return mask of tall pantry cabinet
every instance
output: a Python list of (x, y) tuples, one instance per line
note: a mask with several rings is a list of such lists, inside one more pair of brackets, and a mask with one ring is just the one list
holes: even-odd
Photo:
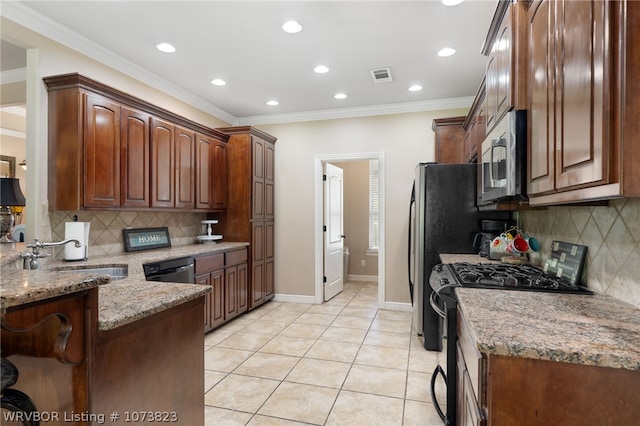
[(227, 211), (221, 223), (225, 240), (230, 241), (248, 241), (250, 245), (249, 268), (249, 310), (254, 308), (273, 298), (274, 294), (274, 160), (276, 138), (254, 127), (243, 126), (215, 129), (229, 136), (227, 148), (228, 162), (228, 188)]

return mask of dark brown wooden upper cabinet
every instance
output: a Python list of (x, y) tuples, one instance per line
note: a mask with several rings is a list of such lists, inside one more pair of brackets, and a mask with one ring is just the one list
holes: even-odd
[(175, 197), (175, 154), (174, 125), (168, 122), (155, 118), (151, 118), (151, 125), (151, 207), (174, 207)]
[(460, 164), (465, 162), (465, 132), (463, 125), (466, 117), (462, 116), (460, 117), (454, 117), (438, 119), (434, 119), (432, 123), (432, 130), (434, 131), (435, 155), (435, 160), (437, 163)]
[(213, 154), (213, 148), (215, 144), (215, 140), (200, 134), (196, 134), (196, 208), (206, 210), (211, 209), (213, 205), (212, 194), (212, 186), (213, 166), (212, 162)]
[(175, 144), (175, 208), (192, 209), (195, 207), (195, 158), (196, 142), (194, 133), (181, 127), (175, 126), (174, 132)]
[(121, 143), (120, 158), (121, 166), (120, 171), (121, 205), (127, 207), (150, 207), (149, 189), (150, 137), (150, 115), (125, 107), (121, 108)]
[(196, 138), (196, 208), (201, 209), (221, 211), (227, 208), (227, 144), (216, 139), (198, 134)]
[(529, 158), (529, 180), (528, 191), (531, 205), (563, 204), (625, 196), (640, 196), (640, 146), (637, 142), (640, 132), (637, 122), (640, 115), (640, 97), (634, 95), (640, 92), (640, 87), (636, 75), (640, 69), (640, 25), (640, 2), (609, 2), (576, 0), (554, 1), (534, 1), (529, 10), (530, 51)]
[(486, 39), (482, 48), (482, 53), (488, 56), (485, 80), (486, 88), (485, 106), (486, 120), (486, 133), (487, 135), (506, 113), (512, 109), (525, 109), (527, 105), (527, 75), (528, 71), (527, 20), (527, 1), (500, 0), (497, 7)]
[(85, 94), (84, 135), (84, 206), (91, 207), (111, 207), (120, 205), (120, 105), (98, 96)]
[(212, 208), (216, 210), (222, 210), (227, 208), (228, 189), (228, 177), (227, 175), (228, 165), (227, 144), (216, 140), (213, 146), (213, 159), (212, 163), (213, 168), (212, 172)]
[[(226, 148), (228, 136), (214, 129), (206, 127), (76, 73), (42, 78), (48, 89), (49, 136), (48, 193), (50, 210), (71, 210), (90, 209), (94, 210), (117, 209), (145, 210), (150, 208), (219, 211), (226, 209), (228, 192)], [(208, 150), (197, 145), (196, 134), (209, 140), (208, 154), (198, 153), (198, 149)], [(196, 176), (207, 176), (200, 180)]]

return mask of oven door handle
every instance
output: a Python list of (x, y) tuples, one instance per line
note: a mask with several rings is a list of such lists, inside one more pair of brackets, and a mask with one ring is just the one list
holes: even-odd
[(500, 180), (494, 178), (493, 168), (494, 166), (494, 152), (495, 148), (507, 148), (507, 142), (504, 138), (500, 137), (492, 139), (491, 143), (490, 154), (490, 165), (489, 169), (490, 179), (493, 185), (494, 180)]
[(446, 385), (448, 386), (446, 373), (439, 364), (434, 371), (431, 378), (431, 386), (430, 388), (432, 401), (437, 412), (442, 421), (446, 423), (445, 415), (441, 407), (439, 402), (438, 402), (435, 390), (435, 385), (438, 375), (442, 376), (444, 380)]
[(436, 292), (434, 292), (436, 291), (432, 292), (429, 299), (430, 303), (431, 306), (436, 313), (441, 317), (445, 319), (446, 319), (446, 312), (438, 306), (438, 302), (434, 298), (438, 296)]

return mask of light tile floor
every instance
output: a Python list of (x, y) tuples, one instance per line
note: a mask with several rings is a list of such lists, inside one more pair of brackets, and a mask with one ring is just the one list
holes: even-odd
[[(368, 282), (347, 282), (343, 292), (322, 305), (270, 302), (236, 319), (205, 336), (205, 424), (218, 426), (254, 425), (403, 425), (442, 426), (431, 400), (429, 389), (430, 376), (439, 361), (445, 365), (445, 354), (426, 351), (411, 331), (412, 313), (377, 309), (377, 284)], [(443, 389), (438, 389), (438, 399), (444, 401)]]

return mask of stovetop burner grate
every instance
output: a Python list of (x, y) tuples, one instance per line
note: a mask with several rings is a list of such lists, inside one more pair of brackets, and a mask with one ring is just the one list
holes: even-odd
[(458, 282), (464, 287), (495, 288), (530, 290), (566, 292), (576, 292), (580, 293), (589, 292), (585, 288), (572, 284), (569, 279), (548, 274), (541, 270), (529, 265), (518, 265), (483, 263), (474, 264), (468, 263), (455, 263), (450, 266)]

